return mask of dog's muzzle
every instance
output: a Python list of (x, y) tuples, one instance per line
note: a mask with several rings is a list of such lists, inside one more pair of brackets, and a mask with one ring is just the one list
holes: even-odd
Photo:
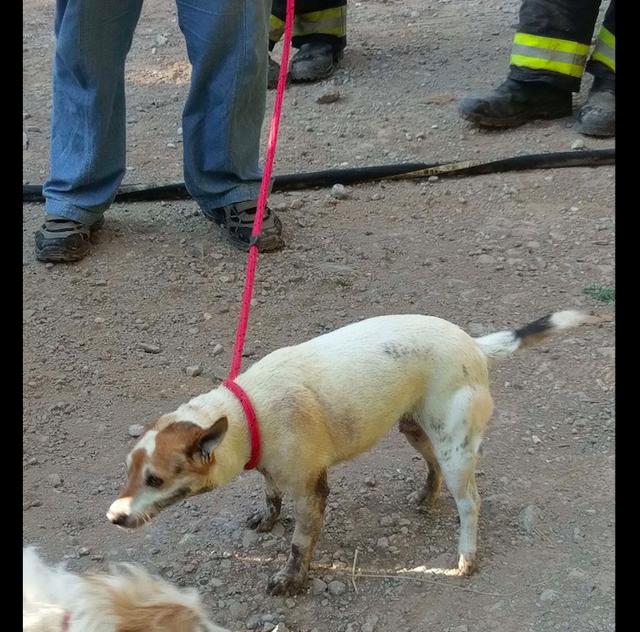
[(131, 498), (125, 497), (127, 498), (120, 498), (113, 502), (106, 515), (107, 519), (114, 525), (125, 527), (132, 527), (137, 526), (137, 520), (134, 525), (131, 520)]

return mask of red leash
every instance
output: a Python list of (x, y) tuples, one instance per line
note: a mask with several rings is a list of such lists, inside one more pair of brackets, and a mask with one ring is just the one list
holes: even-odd
[(239, 400), (247, 418), (251, 441), (251, 457), (244, 469), (254, 469), (260, 460), (260, 432), (256, 415), (249, 398), (242, 388), (234, 381), (240, 372), (254, 286), (258, 257), (257, 240), (261, 233), (264, 213), (271, 185), (271, 178), (275, 156), (290, 53), (295, 7), (295, 0), (287, 0), (282, 56), (276, 95), (269, 133), (265, 163), (252, 231), (247, 263), (246, 276), (230, 371), (227, 380), (223, 383)]

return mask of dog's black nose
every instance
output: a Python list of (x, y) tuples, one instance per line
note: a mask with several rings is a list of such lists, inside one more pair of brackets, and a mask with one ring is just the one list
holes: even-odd
[(109, 511), (107, 514), (107, 518), (111, 523), (115, 525), (122, 526), (126, 522), (127, 516), (125, 513), (115, 512)]

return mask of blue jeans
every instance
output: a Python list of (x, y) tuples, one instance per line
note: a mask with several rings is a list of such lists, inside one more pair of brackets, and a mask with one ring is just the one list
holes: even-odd
[[(124, 66), (142, 6), (142, 0), (57, 0), (55, 25), (56, 49), (53, 70), (53, 107), (51, 133), (50, 176), (44, 187), (47, 213), (90, 224), (96, 221), (112, 202), (125, 173), (126, 129)], [(268, 27), (270, 4), (269, 0), (177, 0), (179, 26), (184, 35), (192, 68), (191, 84), (182, 119), (185, 183), (189, 192), (202, 208), (209, 209), (258, 198), (260, 176), (259, 145), (266, 98)]]

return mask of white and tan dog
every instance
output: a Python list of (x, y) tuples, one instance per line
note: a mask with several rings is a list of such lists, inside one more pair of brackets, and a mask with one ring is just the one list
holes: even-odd
[(23, 548), (23, 632), (229, 632), (210, 622), (203, 611), (198, 594), (193, 590), (181, 590), (161, 579), (150, 575), (140, 567), (124, 563), (110, 573), (83, 577), (65, 570), (62, 566), (51, 567), (44, 563), (33, 547)]
[[(423, 315), (399, 315), (378, 317), (358, 322), (300, 344), (275, 351), (252, 366), (235, 380), (250, 397), (259, 420), (262, 438), (262, 455), (257, 469), (265, 476), (267, 508), (249, 519), (249, 525), (263, 532), (271, 529), (278, 517), (283, 494), (291, 494), (295, 504), (295, 528), (287, 564), (269, 582), (268, 591), (274, 594), (292, 594), (302, 590), (321, 527), (327, 496), (327, 469), (338, 462), (350, 459), (369, 449), (396, 424), (427, 462), (429, 475), (421, 500), (431, 502), (438, 497), (443, 477), (455, 500), (460, 517), (459, 572), (466, 576), (476, 568), (476, 538), (480, 501), (475, 482), (475, 466), (480, 443), (494, 406), (488, 384), (488, 359), (506, 356), (555, 332), (584, 323), (590, 318), (574, 310), (554, 313), (517, 330), (499, 332), (474, 339), (453, 323)], [(112, 523), (126, 527), (138, 527), (154, 517), (161, 509), (181, 499), (222, 486), (241, 474), (250, 456), (250, 437), (243, 409), (233, 393), (222, 385), (152, 422), (127, 457), (128, 482), (119, 499), (112, 504), (107, 516)]]

